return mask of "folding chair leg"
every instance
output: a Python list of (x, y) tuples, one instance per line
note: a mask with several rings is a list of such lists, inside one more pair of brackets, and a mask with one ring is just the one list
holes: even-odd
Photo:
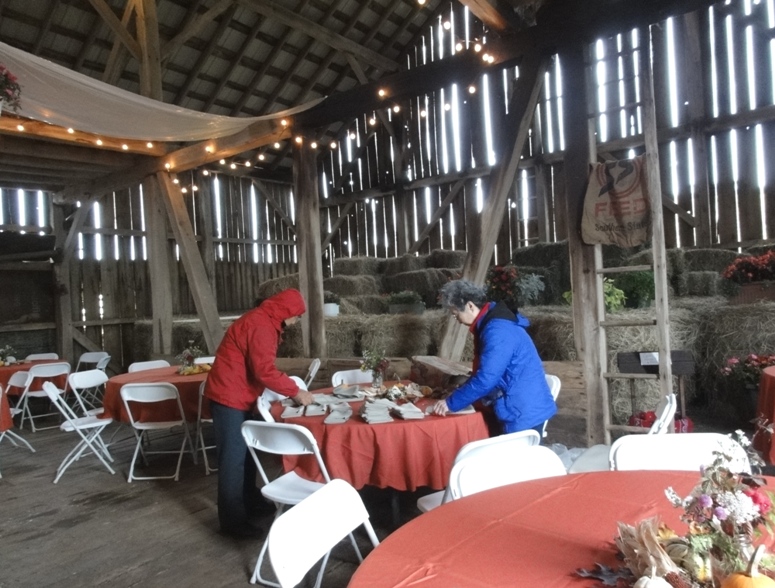
[[(262, 545), (250, 582), (252, 585), (257, 583), (274, 588), (281, 588), (279, 583), (268, 580), (261, 575), (261, 567), (268, 548), (268, 541), (265, 540)], [(284, 506), (280, 506), (277, 510), (274, 517), (273, 522), (281, 515), (284, 510)]]
[(35, 449), (31, 445), (29, 442), (22, 437), (11, 430), (8, 430), (0, 434), (0, 443), (7, 434), (10, 441), (13, 445), (18, 447), (16, 441), (20, 442), (28, 448), (31, 452), (35, 453)]

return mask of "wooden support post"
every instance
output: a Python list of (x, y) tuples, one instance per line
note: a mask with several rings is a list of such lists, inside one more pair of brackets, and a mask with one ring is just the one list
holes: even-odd
[(309, 138), (304, 136), (304, 144), (293, 151), (293, 190), (296, 197), (296, 219), (298, 245), (299, 279), (300, 290), (306, 301), (308, 310), (302, 318), (302, 326), (304, 353), (308, 357), (326, 357), (327, 353), (323, 309), (323, 281), (318, 179), (315, 151), (308, 147)]
[(604, 312), (597, 302), (601, 299), (602, 280), (595, 272), (595, 268), (601, 266), (601, 247), (584, 244), (581, 240), (580, 229), (590, 164), (596, 159), (596, 153), (593, 123), (590, 119), (588, 104), (589, 95), (586, 83), (587, 66), (582, 46), (574, 46), (559, 53), (565, 70), (563, 94), (575, 98), (565, 103), (567, 109), (565, 172), (566, 188), (564, 194), (558, 194), (558, 200), (565, 199), (573, 297), (573, 321), (577, 356), (583, 363), (587, 400), (587, 441), (589, 445), (603, 443), (605, 436), (603, 409), (607, 399), (607, 382), (602, 378), (601, 359), (605, 354), (606, 341), (604, 329), (597, 325)]
[[(476, 242), (470, 244), (463, 270), (463, 278), (479, 284), (483, 284), (493, 251), (506, 210), (507, 200), (517, 173), (522, 151), (532, 121), (543, 80), (551, 61), (551, 56), (535, 53), (526, 56), (520, 68), (521, 75), (514, 92), (509, 109), (510, 114), (502, 136), (514, 136), (513, 142), (496, 152), (503, 154), (498, 166), (493, 169), (490, 179), (490, 192), (481, 215), (481, 238)], [(462, 357), (467, 330), (461, 327), (453, 317), (449, 317), (440, 347), (440, 357), (457, 361)]]
[[(56, 333), (56, 349), (59, 356), (72, 361), (74, 353), (72, 335), (72, 325), (69, 264), (69, 256), (62, 255), (61, 259), (55, 261), (53, 268), (55, 307)], [(56, 249), (62, 251), (67, 237), (64, 227), (64, 214), (61, 206), (52, 206), (52, 223), (56, 237)]]
[(143, 192), (147, 210), (146, 225), (148, 252), (148, 268), (151, 293), (152, 321), (152, 352), (155, 354), (172, 355), (172, 300), (168, 251), (166, 213), (158, 183), (154, 177), (150, 175), (143, 183)]
[(141, 48), (140, 71), (140, 90), (142, 95), (161, 101), (163, 101), (161, 67), (161, 59), (158, 24), (156, 6), (156, 0), (141, 0), (136, 3), (137, 16), (136, 21), (139, 44)]
[(196, 181), (198, 187), (197, 198), (197, 206), (203, 227), (202, 254), (204, 265), (213, 294), (217, 300), (215, 260), (215, 249), (213, 236), (215, 233), (213, 215), (213, 199), (211, 187), (212, 176), (205, 176), (201, 170), (197, 172)]
[(671, 394), (673, 389), (670, 347), (670, 338), (666, 252), (664, 244), (665, 234), (663, 215), (656, 116), (652, 71), (650, 65), (651, 46), (650, 27), (640, 29), (643, 48), (639, 51), (641, 92), (645, 149), (646, 185), (650, 203), (652, 222), (652, 249), (655, 285), (655, 310), (657, 321), (656, 337), (659, 354), (659, 373), (660, 397)]
[(209, 352), (214, 354), (223, 336), (224, 332), (214, 295), (210, 287), (205, 267), (198, 249), (192, 225), (180, 189), (174, 184), (170, 175), (164, 172), (160, 172), (156, 175), (161, 191), (162, 199), (174, 234), (179, 247), (180, 257), (187, 275), (190, 291), (196, 307), (199, 318), (202, 324), (203, 335)]

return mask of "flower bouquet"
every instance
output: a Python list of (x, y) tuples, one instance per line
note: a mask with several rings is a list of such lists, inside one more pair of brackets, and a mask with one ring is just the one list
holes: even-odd
[(9, 365), (16, 361), (15, 354), (16, 356), (16, 351), (9, 345), (0, 348), (0, 366)]
[(775, 354), (771, 355), (765, 355), (750, 354), (743, 359), (734, 356), (727, 359), (725, 366), (719, 370), (723, 380), (729, 383), (741, 384), (743, 386), (754, 386), (758, 388), (761, 375), (763, 369), (775, 365)]
[[(666, 489), (665, 494), (674, 507), (684, 509), (680, 519), (688, 525), (688, 532), (683, 536), (658, 521), (657, 517), (647, 519), (634, 526), (619, 523), (619, 535), (615, 540), (626, 565), (625, 569), (615, 570), (601, 566), (599, 571), (578, 570), (579, 576), (613, 580), (615, 586), (662, 586), (678, 588), (725, 588), (732, 585), (727, 582), (728, 578), (745, 573), (754, 556), (754, 541), (763, 531), (770, 532), (774, 521), (771, 498), (763, 489), (765, 480), (755, 474), (737, 473), (731, 470), (732, 456), (719, 449), (712, 464), (702, 469), (699, 482), (687, 497), (681, 497), (671, 488)], [(756, 471), (764, 464), (742, 431), (736, 431), (736, 440), (747, 450), (752, 468)], [(775, 577), (775, 558), (769, 555), (762, 561), (763, 574)], [(760, 586), (775, 586), (775, 581), (764, 577)]]
[(175, 360), (181, 363), (178, 373), (184, 375), (189, 375), (199, 373), (206, 370), (200, 369), (204, 366), (198, 366), (194, 365), (194, 359), (203, 355), (201, 348), (196, 345), (193, 340), (188, 340), (188, 346), (176, 356)]
[(751, 256), (739, 257), (728, 266), (722, 273), (722, 277), (739, 284), (775, 280), (775, 251), (769, 251), (759, 256)]
[(381, 388), (384, 379), (385, 371), (390, 365), (390, 361), (385, 355), (384, 351), (366, 350), (360, 366), (361, 371), (371, 371), (373, 379), (372, 387), (377, 388)]

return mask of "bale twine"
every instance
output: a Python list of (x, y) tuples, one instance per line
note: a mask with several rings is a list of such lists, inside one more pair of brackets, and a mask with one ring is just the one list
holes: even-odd
[(400, 257), (386, 259), (384, 266), (384, 274), (387, 276), (392, 276), (396, 274), (422, 269), (426, 267), (427, 257), (429, 256), (418, 256), (406, 254)]
[(257, 289), (256, 296), (260, 298), (267, 298), (289, 288), (299, 288), (299, 278), (298, 273), (293, 273), (277, 278), (266, 280), (260, 283)]
[(333, 275), (376, 275), (380, 273), (384, 270), (385, 260), (373, 257), (361, 256), (362, 257), (339, 258), (334, 261)]
[(324, 289), (335, 293), (341, 296), (363, 295), (380, 294), (380, 283), (377, 276), (369, 275), (360, 275), (356, 276), (348, 275), (338, 275), (324, 279)]
[(385, 281), (386, 288), (390, 292), (400, 292), (406, 290), (412, 290), (418, 292), (422, 298), (427, 308), (438, 306), (438, 296), (440, 288), (449, 281), (457, 278), (457, 271), (444, 268), (428, 268), (425, 269), (401, 273), (391, 276), (390, 279)]

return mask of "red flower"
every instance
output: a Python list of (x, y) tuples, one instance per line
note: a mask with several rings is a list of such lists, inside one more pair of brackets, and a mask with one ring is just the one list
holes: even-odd
[(744, 490), (744, 494), (750, 497), (754, 504), (758, 507), (761, 516), (763, 516), (769, 512), (772, 506), (771, 502), (767, 495), (757, 489), (748, 489)]

